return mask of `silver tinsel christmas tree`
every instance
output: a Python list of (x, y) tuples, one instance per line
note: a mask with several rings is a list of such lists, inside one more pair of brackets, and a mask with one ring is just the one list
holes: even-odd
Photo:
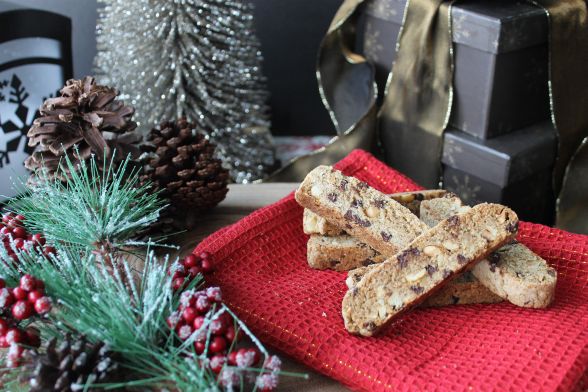
[(136, 109), (135, 119), (144, 130), (162, 122), (184, 116), (197, 125), (197, 130), (204, 132), (216, 146), (220, 157), (235, 182), (248, 182), (262, 177), (275, 167), (275, 158), (269, 126), (266, 84), (262, 74), (260, 45), (253, 28), (252, 5), (246, 1), (232, 0), (100, 0), (103, 5), (99, 12), (98, 33), (98, 53), (96, 57), (97, 76), (102, 83), (117, 87)]

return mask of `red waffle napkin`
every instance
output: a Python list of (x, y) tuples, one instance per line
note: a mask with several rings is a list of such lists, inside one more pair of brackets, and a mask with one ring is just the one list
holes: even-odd
[[(523, 309), (510, 304), (450, 306), (436, 309), (417, 309), (407, 315), (388, 335), (372, 338), (352, 336), (345, 331), (341, 315), (341, 301), (346, 290), (344, 273), (312, 270), (306, 263), (306, 237), (302, 230), (302, 210), (291, 195), (210, 236), (199, 245), (195, 252), (210, 251), (218, 266), (209, 283), (221, 286), (226, 301), (262, 341), (354, 389), (374, 391), (405, 390), (586, 390), (588, 384), (588, 236), (575, 235), (540, 225), (521, 223), (518, 239), (548, 261), (559, 272), (555, 303), (547, 310)], [(416, 184), (363, 151), (356, 150), (335, 166), (343, 172), (356, 177), (387, 193), (421, 189)]]

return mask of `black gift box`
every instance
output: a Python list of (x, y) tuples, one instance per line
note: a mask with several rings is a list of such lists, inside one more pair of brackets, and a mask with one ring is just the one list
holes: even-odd
[(442, 162), (444, 166), (443, 174), (445, 188), (457, 194), (467, 203), (472, 205), (482, 202), (495, 202), (507, 205), (514, 209), (522, 220), (551, 224), (553, 219), (554, 200), (551, 188), (552, 170), (556, 154), (556, 132), (549, 120), (535, 125), (488, 140), (481, 140), (458, 130), (449, 130), (445, 132)]
[[(547, 43), (548, 21), (544, 11), (528, 3), (503, 0), (473, 0), (457, 2), (452, 9), (454, 52), (454, 99), (450, 124), (467, 133), (484, 139), (494, 137), (536, 123), (549, 117), (548, 76), (548, 47)], [(368, 0), (364, 6), (360, 20), (358, 49), (375, 64), (377, 81), (381, 92), (396, 54), (396, 42), (402, 23), (406, 0)]]

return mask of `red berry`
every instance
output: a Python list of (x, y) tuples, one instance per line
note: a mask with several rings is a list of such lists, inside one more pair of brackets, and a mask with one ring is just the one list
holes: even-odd
[(37, 348), (40, 347), (41, 341), (39, 333), (39, 331), (34, 328), (30, 327), (25, 330), (26, 340), (27, 345)]
[(227, 358), (223, 355), (214, 355), (210, 360), (210, 369), (216, 374), (220, 373), (224, 365), (227, 361)]
[(182, 313), (183, 320), (184, 319), (188, 324), (192, 324), (194, 320), (198, 315), (195, 309), (190, 307), (187, 308), (186, 307)]
[(216, 336), (211, 339), (208, 350), (212, 353), (219, 353), (225, 350), (227, 346), (226, 341), (223, 337), (217, 336)]
[(176, 311), (177, 312), (172, 312), (170, 316), (166, 319), (166, 322), (170, 329), (175, 329), (181, 319), (180, 313)]
[(46, 239), (42, 236), (43, 235), (38, 233), (32, 235), (30, 240), (36, 244), (43, 246), (45, 245), (46, 241)]
[(23, 300), (27, 298), (28, 294), (28, 292), (19, 286), (12, 289), (12, 293), (15, 299), (18, 300)]
[(25, 245), (25, 241), (21, 238), (16, 238), (14, 241), (14, 247), (17, 249), (23, 249)]
[(193, 331), (191, 326), (186, 324), (184, 324), (177, 329), (177, 333), (180, 339), (183, 340), (187, 340), (191, 335)]
[(203, 272), (205, 273), (209, 273), (213, 271), (214, 270), (213, 265), (211, 261), (207, 259), (203, 259), (201, 263), (201, 267)]
[(0, 230), (0, 234), (5, 235), (3, 236), (7, 236), (11, 234), (11, 229), (7, 227), (2, 227)]
[(13, 219), (14, 215), (13, 213), (9, 212), (4, 214), (3, 213), (2, 219), (2, 223), (7, 224)]
[(188, 273), (192, 278), (196, 277), (200, 272), (201, 274), (201, 269), (199, 267), (195, 266), (190, 268), (189, 267)]
[(34, 290), (29, 293), (27, 298), (29, 302), (33, 304), (39, 299), (44, 296), (43, 292), (39, 290)]
[(196, 316), (198, 317), (195, 317), (192, 324), (195, 331), (199, 329), (204, 325), (205, 321), (205, 317), (201, 316)]
[(0, 279), (0, 289), (5, 287), (6, 285), (5, 280), (1, 278)]
[(237, 355), (237, 351), (231, 351), (227, 356), (227, 360), (228, 364), (232, 366), (236, 366), (237, 365), (237, 361), (236, 359)]
[(173, 275), (172, 277), (172, 281), (179, 278), (184, 278), (186, 275), (185, 271), (181, 270), (176, 270)]
[(46, 297), (42, 297), (35, 301), (34, 307), (36, 312), (41, 315), (47, 313), (51, 310), (51, 306), (52, 306), (50, 298)]
[(204, 351), (206, 346), (205, 342), (197, 341), (194, 342), (194, 347), (196, 354), (201, 355)]
[(6, 342), (6, 338), (5, 335), (0, 335), (0, 348), (8, 348), (9, 346), (10, 345)]
[(20, 282), (20, 287), (24, 290), (29, 292), (35, 290), (36, 286), (36, 280), (33, 276), (29, 274), (26, 274), (21, 277)]
[(56, 249), (52, 246), (45, 246), (43, 250), (43, 255), (48, 256), (56, 254)]
[(211, 287), (206, 290), (206, 294), (208, 298), (210, 301), (218, 303), (222, 301), (222, 296), (221, 291), (219, 287)]
[(191, 254), (190, 254), (183, 260), (182, 264), (188, 269), (194, 267), (198, 265), (198, 259), (195, 255)]
[(203, 314), (207, 313), (210, 308), (210, 303), (207, 297), (205, 296), (198, 296), (196, 300), (195, 306), (196, 310), (202, 314)]
[(12, 235), (16, 238), (25, 239), (27, 235), (27, 234), (26, 230), (22, 227), (15, 227), (12, 231)]
[(21, 223), (25, 220), (25, 217), (23, 215), (19, 214), (14, 217), (14, 221), (15, 220)]
[(209, 326), (212, 334), (217, 335), (222, 335), (226, 332), (226, 328), (224, 324), (221, 320), (217, 319), (215, 319), (210, 322)]
[(10, 328), (7, 332), (5, 336), (6, 344), (11, 345), (17, 343), (23, 343), (24, 337), (24, 336), (23, 332), (19, 329), (15, 328)]
[(183, 277), (179, 277), (172, 280), (172, 288), (175, 292), (176, 291), (182, 288), (184, 284), (185, 278)]
[(31, 303), (27, 301), (23, 300), (19, 300), (13, 305), (12, 309), (12, 313), (13, 317), (17, 320), (23, 320), (27, 319), (31, 317), (33, 313), (33, 307)]
[(235, 330), (233, 326), (232, 325), (228, 327), (227, 328), (225, 332), (225, 337), (229, 343), (230, 343), (234, 342), (235, 338)]
[(11, 306), (14, 302), (15, 301), (14, 296), (10, 290), (10, 289), (6, 288), (2, 288), (1, 290), (0, 288), (0, 309), (6, 309)]
[(200, 259), (204, 260), (210, 258), (210, 253), (209, 253), (205, 251), (203, 252), (199, 255)]
[(38, 279), (36, 281), (36, 290), (39, 291), (44, 292), (45, 286), (44, 282), (42, 280)]

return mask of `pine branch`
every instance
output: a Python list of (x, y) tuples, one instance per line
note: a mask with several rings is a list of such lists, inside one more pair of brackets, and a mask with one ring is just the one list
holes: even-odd
[(165, 206), (158, 196), (149, 192), (149, 184), (138, 186), (138, 172), (130, 167), (130, 158), (126, 159), (118, 168), (113, 169), (112, 161), (106, 163), (107, 167), (101, 175), (95, 157), (91, 157), (89, 165), (82, 160), (79, 164), (81, 168), (77, 171), (67, 154), (64, 158), (66, 166), (63, 170), (71, 172), (71, 180), (64, 184), (58, 179), (51, 180), (45, 177), (41, 186), (26, 190), (23, 195), (10, 202), (9, 208), (17, 211), (27, 217), (25, 224), (30, 231), (43, 233), (50, 242), (111, 253), (115, 250), (121, 250), (127, 246), (135, 246), (139, 243), (133, 240), (141, 230), (146, 228), (157, 220), (160, 212)]

